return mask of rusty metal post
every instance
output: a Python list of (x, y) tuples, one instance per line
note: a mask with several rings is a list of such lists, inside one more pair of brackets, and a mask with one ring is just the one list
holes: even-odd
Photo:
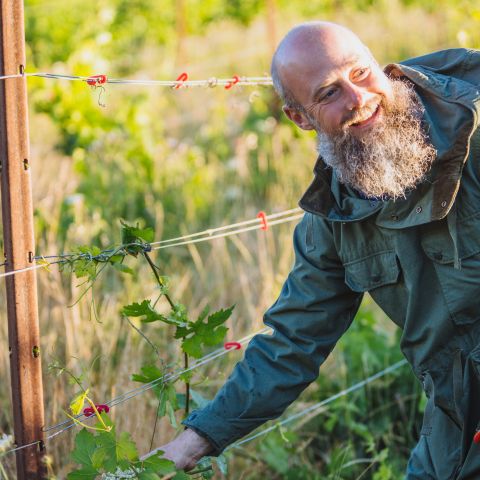
[[(40, 351), (36, 277), (35, 270), (6, 277), (7, 305), (15, 443), (20, 446), (39, 441), (37, 445), (17, 451), (17, 479), (39, 479), (46, 478), (45, 465), (43, 461), (45, 453), (43, 441), (44, 410)], [(1, 191), (4, 245), (8, 271), (19, 269), (32, 265), (34, 252), (33, 214), (31, 188), (31, 177), (29, 161), (28, 114), (26, 79), (22, 77), (0, 81), (0, 137)], [(0, 75), (22, 73), (25, 65), (25, 46), (23, 0), (0, 0)]]

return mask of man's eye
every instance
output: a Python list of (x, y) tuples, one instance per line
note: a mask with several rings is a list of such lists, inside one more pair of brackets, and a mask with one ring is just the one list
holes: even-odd
[(333, 97), (337, 91), (337, 89), (335, 88), (331, 88), (327, 90), (322, 97), (322, 100), (327, 100)]
[(365, 78), (368, 74), (369, 70), (368, 68), (361, 68), (355, 72), (355, 79), (361, 79)]

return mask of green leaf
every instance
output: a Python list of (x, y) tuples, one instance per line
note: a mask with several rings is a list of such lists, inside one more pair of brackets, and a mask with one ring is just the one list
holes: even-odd
[(85, 391), (83, 391), (78, 394), (72, 401), (69, 406), (72, 413), (75, 416), (80, 414), (83, 408), (87, 394), (88, 396), (88, 389)]
[(141, 374), (132, 374), (131, 379), (134, 381), (142, 383), (146, 383), (157, 382), (153, 385), (153, 389), (156, 395), (159, 396), (161, 391), (164, 387), (163, 386), (162, 377), (164, 376), (164, 372), (154, 365), (145, 365), (141, 367)]
[(165, 388), (162, 388), (159, 399), (158, 415), (159, 419), (166, 415), (167, 395)]
[(230, 317), (235, 307), (235, 305), (234, 305), (229, 308), (224, 310), (225, 309), (222, 309), (212, 314), (208, 317), (207, 322), (208, 325), (213, 327), (221, 325)]
[(186, 383), (190, 383), (191, 380), (193, 376), (193, 372), (194, 371), (190, 370), (179, 375), (179, 379)]
[(147, 243), (151, 243), (154, 239), (154, 230), (150, 227), (144, 228), (140, 228), (138, 224), (135, 226), (129, 225), (125, 222), (121, 220), (122, 230), (122, 243), (125, 244), (135, 243), (143, 241)]
[(217, 457), (212, 457), (212, 459), (216, 464), (220, 471), (224, 476), (227, 476), (228, 472), (228, 463), (225, 455), (222, 454)]
[(95, 480), (99, 474), (99, 472), (94, 468), (90, 466), (87, 466), (80, 469), (71, 472), (67, 474), (67, 480)]
[(204, 397), (199, 393), (191, 388), (190, 389), (190, 394), (193, 401), (198, 408), (202, 408), (206, 406), (209, 402), (209, 401), (211, 401)]
[(175, 333), (174, 338), (176, 339), (185, 338), (188, 334), (192, 332), (192, 331), (190, 328), (181, 326), (178, 326)]
[(178, 407), (177, 395), (175, 387), (173, 383), (167, 383), (165, 387), (168, 400), (172, 406), (173, 409), (177, 411)]
[(159, 474), (164, 475), (174, 472), (176, 468), (174, 462), (162, 457), (164, 453), (163, 451), (157, 451), (156, 454), (149, 457), (142, 462), (142, 466), (145, 470), (149, 471), (153, 471)]
[(99, 467), (99, 466), (93, 457), (97, 448), (96, 437), (91, 433), (84, 428), (78, 432), (75, 438), (75, 447), (71, 454), (72, 460), (81, 465), (87, 467)]
[(144, 365), (140, 368), (141, 374), (133, 374), (131, 377), (133, 381), (144, 383), (149, 383), (163, 377), (163, 372), (157, 366), (150, 364)]
[(171, 425), (176, 429), (178, 426), (175, 415), (173, 407), (171, 403), (167, 401), (166, 408), (167, 415)]
[(123, 464), (119, 462), (117, 457), (116, 450), (116, 440), (115, 427), (109, 432), (105, 431), (101, 432), (97, 435), (98, 447), (101, 453), (104, 457), (103, 464), (103, 468), (108, 472), (114, 472), (118, 466), (122, 469), (128, 468), (128, 464)]
[(225, 326), (220, 326), (215, 329), (211, 331), (208, 335), (202, 337), (203, 343), (208, 346), (213, 346), (218, 344), (222, 342), (228, 330)]
[(117, 442), (116, 451), (117, 459), (120, 461), (126, 460), (128, 466), (128, 462), (132, 462), (138, 460), (138, 451), (136, 446), (134, 442), (131, 438), (130, 432), (125, 431), (121, 433)]
[(190, 479), (189, 475), (182, 471), (180, 471), (171, 479), (174, 480), (190, 480)]
[(131, 275), (134, 276), (135, 274), (134, 270), (127, 266), (121, 263), (113, 263), (114, 268), (123, 273), (126, 273)]
[(125, 255), (121, 254), (116, 254), (109, 257), (108, 260), (111, 264), (116, 264), (120, 262), (122, 262), (125, 257)]
[(182, 350), (189, 355), (195, 358), (200, 358), (202, 355), (201, 340), (201, 336), (196, 335), (186, 339), (182, 343)]
[(138, 473), (136, 478), (140, 479), (141, 480), (160, 480), (161, 478), (160, 476), (153, 472), (145, 471), (141, 471), (143, 472)]
[(176, 321), (170, 319), (170, 316), (166, 317), (155, 310), (151, 305), (150, 300), (144, 300), (140, 303), (133, 303), (129, 305), (123, 307), (122, 314), (129, 317), (145, 317), (140, 320), (145, 323), (149, 323), (157, 321), (161, 321), (165, 323), (170, 324), (177, 325)]

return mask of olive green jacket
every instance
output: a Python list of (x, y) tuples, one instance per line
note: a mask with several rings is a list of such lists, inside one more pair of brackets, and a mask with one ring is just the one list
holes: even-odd
[[(378, 304), (403, 331), (401, 348), (418, 378), (424, 383), (432, 402), (449, 416), (462, 431), (468, 406), (462, 405), (458, 395), (463, 398), (469, 385), (455, 385), (454, 378), (465, 378), (463, 371), (480, 339), (480, 252), (480, 142), (470, 142), (477, 127), (480, 107), (480, 51), (455, 49), (434, 53), (386, 67), (388, 75), (406, 77), (413, 83), (424, 105), (429, 137), (437, 150), (437, 157), (427, 179), (403, 200), (381, 202), (361, 198), (348, 188), (342, 186), (319, 159), (315, 168), (315, 177), (299, 204), (307, 213), (296, 228), (294, 236), (295, 264), (284, 285), (278, 300), (265, 314), (264, 323), (274, 329), (273, 335), (257, 335), (250, 343), (242, 360), (213, 400), (205, 408), (193, 412), (184, 423), (209, 439), (216, 448), (217, 453), (264, 422), (279, 416), (318, 375), (319, 368), (354, 318), (364, 293), (368, 292)], [(425, 423), (423, 432), (428, 434), (429, 425)]]

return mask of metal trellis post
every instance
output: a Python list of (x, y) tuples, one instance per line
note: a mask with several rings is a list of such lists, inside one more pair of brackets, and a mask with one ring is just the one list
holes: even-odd
[[(43, 442), (44, 410), (40, 351), (36, 277), (34, 270), (7, 277), (6, 283), (11, 379), (15, 442), (19, 447), (40, 440), (37, 445), (17, 451), (17, 479), (39, 479), (46, 478), (44, 459), (45, 451)], [(27, 89), (25, 77), (2, 81), (0, 87), (0, 137), (1, 191), (4, 245), (8, 271), (33, 265), (34, 249), (33, 215), (29, 156)], [(24, 11), (22, 0), (0, 0), (0, 75), (23, 73), (25, 62)]]

